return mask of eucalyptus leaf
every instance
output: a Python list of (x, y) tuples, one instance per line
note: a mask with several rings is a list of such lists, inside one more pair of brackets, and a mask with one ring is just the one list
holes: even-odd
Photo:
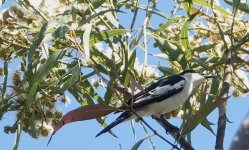
[(239, 0), (224, 0), (226, 3), (234, 7), (235, 9), (237, 6), (234, 5), (237, 5), (238, 2), (240, 2), (238, 5), (238, 8), (238, 9), (247, 13), (249, 13), (249, 5), (248, 5), (245, 3), (241, 3)]
[(186, 60), (190, 60), (193, 56), (192, 47), (189, 42), (189, 38), (188, 40), (189, 35), (188, 32), (189, 26), (194, 19), (198, 12), (190, 16), (188, 20), (187, 20), (182, 28), (181, 32), (180, 33), (180, 41), (183, 48), (185, 52), (185, 56)]
[(201, 125), (205, 127), (207, 129), (214, 135), (215, 135), (215, 134), (212, 128), (211, 129), (211, 125), (215, 125), (206, 119), (208, 118), (205, 118), (201, 123)]
[(8, 63), (6, 60), (4, 63), (4, 78), (2, 90), (2, 99), (3, 99), (7, 88), (8, 76)]
[(138, 149), (143, 142), (147, 139), (151, 137), (152, 136), (149, 136), (145, 138), (140, 140), (139, 141), (134, 144), (136, 145), (132, 145), (134, 146), (130, 149), (132, 150), (138, 150)]
[(37, 88), (39, 85), (44, 76), (57, 64), (59, 59), (60, 59), (64, 56), (65, 52), (66, 51), (59, 51), (50, 55), (48, 59), (38, 68), (37, 72), (35, 72), (29, 84), (30, 86), (27, 97), (26, 101), (26, 105), (29, 105), (34, 98), (37, 92), (36, 93)]

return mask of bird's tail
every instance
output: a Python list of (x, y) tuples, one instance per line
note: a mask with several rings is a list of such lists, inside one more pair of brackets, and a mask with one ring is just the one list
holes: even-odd
[(126, 111), (124, 112), (113, 122), (97, 134), (96, 137), (100, 136), (102, 134), (107, 132), (111, 129), (125, 120), (131, 116), (133, 114), (129, 111)]

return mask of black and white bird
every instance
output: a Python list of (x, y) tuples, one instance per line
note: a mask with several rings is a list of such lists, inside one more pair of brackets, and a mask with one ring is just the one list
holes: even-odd
[[(179, 74), (170, 76), (166, 78), (160, 80), (152, 84), (146, 88), (135, 95), (132, 100), (128, 101), (128, 105), (132, 105), (133, 110), (135, 111), (137, 115), (141, 117), (145, 116), (154, 115), (158, 115), (170, 112), (178, 107), (182, 104), (190, 97), (193, 90), (197, 88), (205, 79), (214, 77), (215, 76), (202, 74), (197, 72), (193, 70), (187, 70)], [(96, 135), (96, 137), (108, 131), (117, 125), (125, 121), (137, 118), (137, 116), (130, 110), (126, 110), (113, 122)]]

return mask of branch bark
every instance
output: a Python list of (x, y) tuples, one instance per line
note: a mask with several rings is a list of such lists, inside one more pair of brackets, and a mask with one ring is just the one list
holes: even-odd
[(153, 115), (152, 118), (156, 120), (166, 131), (166, 133), (168, 133), (180, 144), (181, 148), (185, 149), (186, 150), (194, 150), (194, 148), (190, 145), (180, 133), (180, 129), (173, 125), (168, 122), (163, 116), (164, 115), (159, 116)]

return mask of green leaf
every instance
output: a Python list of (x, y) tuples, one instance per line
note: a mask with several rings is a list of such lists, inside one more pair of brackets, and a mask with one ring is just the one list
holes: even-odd
[(97, 13), (95, 13), (87, 18), (88, 19), (82, 18), (79, 22), (79, 26), (78, 24), (79, 27), (84, 25), (85, 24), (90, 22), (90, 21), (98, 16), (105, 14), (105, 13), (113, 11), (122, 12), (122, 11), (115, 9), (111, 9), (107, 10), (101, 11)]
[(239, 4), (240, 5), (236, 6), (238, 3), (238, 0), (224, 0), (225, 2), (235, 8), (238, 7), (238, 9), (247, 13), (249, 13), (249, 4), (248, 6), (245, 2), (244, 4), (240, 3)]
[(217, 45), (215, 44), (207, 44), (209, 45), (204, 45), (197, 47), (194, 48), (193, 51), (196, 51), (200, 53), (202, 52), (206, 52), (207, 50), (212, 49)]
[(76, 66), (74, 67), (69, 70), (69, 74), (72, 74), (72, 76), (64, 83), (62, 88), (61, 91), (62, 92), (63, 92), (68, 89), (74, 85), (79, 81), (81, 73), (81, 68), (78, 66)]
[(189, 60), (193, 57), (192, 50), (192, 46), (190, 45), (188, 37), (189, 37), (188, 32), (189, 26), (197, 14), (196, 12), (195, 14), (191, 15), (188, 20), (187, 20), (182, 28), (181, 32), (180, 33), (180, 41), (183, 48), (185, 52), (185, 57), (187, 61)]
[(217, 77), (216, 77), (212, 79), (212, 82), (209, 94), (212, 96), (208, 96), (207, 102), (205, 103), (210, 103), (215, 99), (214, 95), (217, 95), (217, 91), (219, 91), (220, 79)]
[(18, 150), (18, 148), (20, 140), (22, 129), (22, 122), (20, 121), (18, 121), (16, 133), (16, 136), (14, 145), (13, 150)]
[(174, 75), (176, 73), (173, 69), (166, 67), (159, 66), (158, 69), (162, 72), (164, 73), (162, 74), (169, 75)]
[(7, 88), (8, 76), (8, 63), (6, 60), (4, 63), (4, 79), (2, 91), (2, 99), (4, 99), (4, 96)]
[(81, 90), (83, 90), (90, 96), (94, 99), (100, 104), (106, 103), (105, 102), (98, 94), (87, 79), (84, 79), (86, 80), (80, 82), (79, 84), (81, 85), (83, 89)]
[(132, 150), (138, 150), (139, 146), (147, 139), (151, 137), (152, 136), (149, 136), (145, 138), (140, 140), (139, 141), (134, 144), (136, 145), (132, 145), (134, 146), (130, 149)]
[(154, 40), (156, 40), (156, 44), (157, 44), (161, 51), (167, 55), (168, 55), (170, 61), (175, 61), (180, 64), (183, 70), (186, 70), (188, 67), (188, 63), (184, 56), (184, 55), (180, 48), (177, 47), (177, 45), (170, 42), (166, 40), (162, 40), (160, 41), (156, 39)]
[(130, 31), (126, 29), (111, 29), (113, 30), (109, 30), (98, 32), (92, 32), (91, 35), (89, 43), (90, 43), (90, 46), (94, 45), (94, 44), (99, 42), (102, 41), (103, 41), (112, 37), (115, 36), (127, 33), (128, 32)]
[(36, 91), (39, 84), (43, 78), (48, 72), (50, 70), (57, 64), (59, 59), (60, 59), (64, 56), (65, 52), (66, 51), (59, 51), (50, 55), (48, 59), (38, 68), (37, 72), (35, 72), (29, 84), (30, 86), (27, 97), (26, 101), (26, 105), (28, 106), (34, 98), (37, 92)]
[[(29, 50), (28, 57), (29, 64), (32, 64), (32, 59), (35, 49), (43, 42), (47, 42), (55, 38), (60, 38), (64, 37), (64, 36), (68, 30), (68, 26), (67, 28), (63, 23), (56, 21), (49, 21), (43, 25), (40, 31), (33, 42), (32, 43)], [(31, 70), (32, 70), (32, 68), (28, 68)]]
[[(223, 15), (223, 17), (231, 17), (232, 14), (228, 11), (224, 9), (217, 5), (214, 5), (214, 9), (217, 11), (218, 11), (219, 14)], [(199, 5), (203, 7), (211, 9), (211, 5), (209, 1), (203, 0), (192, 0), (193, 3), (197, 5)]]
[(169, 20), (164, 24), (159, 27), (160, 28), (156, 30), (155, 33), (159, 33), (165, 30), (166, 28), (167, 30), (167, 27), (181, 19), (185, 18), (183, 17), (175, 17), (177, 18), (172, 18)]
[(8, 112), (8, 110), (11, 106), (13, 103), (14, 102), (10, 102), (10, 103), (4, 105), (2, 104), (0, 108), (0, 120), (2, 120), (2, 116), (7, 112)]
[(130, 75), (129, 70), (134, 70), (134, 66), (136, 58), (136, 50), (134, 50), (129, 58), (128, 63), (127, 65), (126, 63), (124, 69), (122, 73), (122, 77), (121, 82), (125, 83), (124, 84), (124, 86), (129, 86), (129, 84), (131, 80), (131, 73)]
[(192, 6), (193, 8), (193, 4), (192, 0), (186, 0), (182, 2), (184, 7), (184, 9), (190, 17), (191, 14), (192, 16), (191, 11)]
[(215, 134), (212, 128), (211, 129), (211, 125), (215, 125), (213, 123), (207, 120), (207, 118), (205, 118), (201, 123), (201, 125), (205, 127), (207, 129), (213, 134), (215, 135)]
[[(191, 57), (190, 62), (191, 62), (195, 63), (197, 68), (199, 66), (200, 66), (206, 70), (210, 69), (209, 68), (209, 66), (205, 63), (206, 62), (202, 60), (204, 59), (192, 58)], [(194, 67), (195, 67), (195, 66), (191, 66)]]
[(26, 106), (27, 106), (32, 102), (30, 101), (34, 100), (34, 98), (37, 92), (36, 91), (38, 86), (38, 82), (35, 82), (35, 84), (34, 82), (28, 92), (28, 94), (26, 100)]
[(59, 39), (65, 38), (65, 36), (68, 32), (70, 30), (68, 26), (64, 25), (59, 27), (52, 33), (52, 35), (54, 38), (54, 39), (58, 38)]
[(48, 73), (48, 71), (52, 69), (58, 62), (58, 60), (62, 58), (65, 54), (66, 51), (62, 50), (63, 51), (58, 51), (50, 55), (46, 61), (38, 68), (37, 73), (36, 71), (31, 79), (30, 83), (31, 85), (36, 82), (40, 81), (44, 76), (44, 75)]
[(203, 108), (196, 112), (196, 114), (190, 117), (183, 126), (182, 134), (184, 135), (190, 132), (200, 123), (206, 118), (208, 114), (209, 114), (217, 107), (222, 103), (225, 102), (221, 99), (216, 99), (215, 101), (211, 103), (207, 103)]

